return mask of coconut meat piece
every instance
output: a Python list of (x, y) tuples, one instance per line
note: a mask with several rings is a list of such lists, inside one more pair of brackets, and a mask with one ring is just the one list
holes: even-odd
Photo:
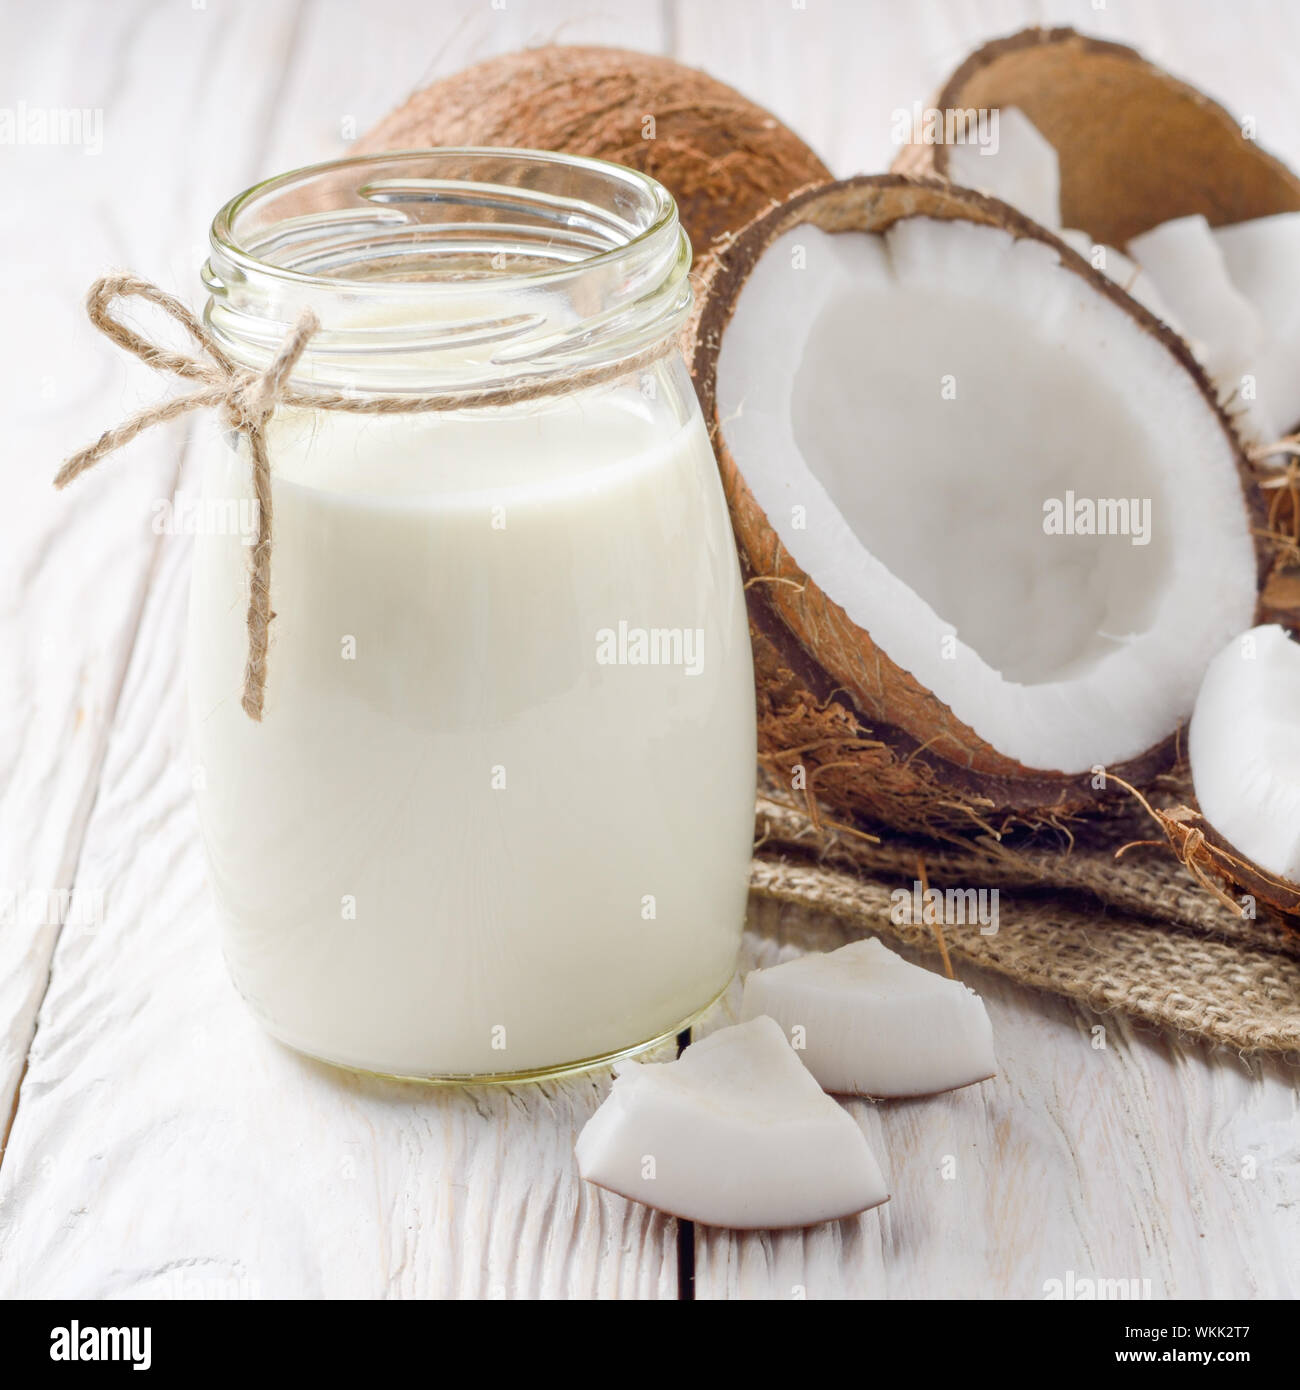
[[(724, 438), (753, 496), (796, 564), (883, 650), (995, 749), (1030, 768), (1076, 773), (1136, 756), (1165, 739), (1188, 714), (1206, 664), (1227, 639), (1250, 623), (1256, 591), (1254, 551), (1231, 439), (1189, 372), (1159, 339), (1040, 241), (970, 222), (911, 217), (880, 235), (796, 226), (769, 244), (738, 293), (717, 365), (717, 415)], [(1127, 500), (1132, 534), (1061, 534), (1048, 531), (1070, 498)], [(1144, 502), (1151, 524), (1138, 535)]]
[(1095, 243), (1088, 233), (1075, 229), (1063, 229), (1058, 234), (1063, 241), (1082, 256), (1091, 265), (1109, 278), (1130, 296), (1182, 336), (1183, 332), (1176, 316), (1160, 294), (1154, 283), (1138, 264), (1122, 252), (1102, 243)]
[[(1223, 252), (1203, 215), (1194, 215), (1170, 220), (1130, 240), (1128, 249), (1181, 321), (1184, 333), (1197, 347), (1213, 380), (1225, 397), (1241, 397), (1244, 377), (1255, 377), (1264, 346), (1263, 325), (1254, 307), (1232, 282)], [(1273, 433), (1268, 401), (1256, 390), (1254, 401), (1242, 400), (1253, 435)]]
[(1188, 756), (1196, 798), (1203, 818), (1239, 853), (1270, 874), (1300, 885), (1300, 647), (1277, 624), (1254, 628), (1225, 646), (1207, 668), (1188, 731)]
[(992, 194), (1046, 228), (1055, 229), (1060, 227), (1060, 178), (1057, 151), (1023, 112), (1013, 106), (997, 109), (996, 140), (981, 146), (978, 142), (954, 143), (948, 148), (948, 177), (953, 183)]
[(991, 1025), (981, 998), (965, 985), (910, 963), (873, 938), (852, 943), (828, 954), (810, 953), (768, 969), (751, 971), (745, 979), (741, 1017), (769, 1016), (781, 1025), (808, 1070), (826, 1091), (879, 1098), (930, 1095), (991, 1078), (996, 1072)]
[(582, 1178), (647, 1205), (702, 1224), (742, 1229), (798, 1227), (850, 1216), (888, 1200), (888, 1191), (877, 1163), (854, 1119), (821, 1090), (771, 1018), (759, 1018), (713, 1033), (686, 1048), (678, 1060), (663, 1064), (620, 1063), (611, 1093), (582, 1130), (575, 1149)]
[(1264, 340), (1255, 367), (1259, 380), (1259, 394), (1269, 407), (1274, 424), (1288, 430), (1300, 422), (1300, 213), (1283, 213), (1215, 229), (1213, 235), (1232, 283), (1251, 305), (1262, 324)]

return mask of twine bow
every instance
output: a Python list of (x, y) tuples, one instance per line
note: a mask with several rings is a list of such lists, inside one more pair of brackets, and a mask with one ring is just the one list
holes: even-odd
[[(356, 413), (387, 414), (469, 409), (513, 404), (570, 392), (625, 377), (676, 350), (673, 337), (665, 337), (632, 355), (559, 375), (555, 371), (489, 387), (419, 395), (393, 396), (296, 391), (289, 383), (294, 369), (320, 324), (311, 309), (305, 309), (268, 365), (259, 372), (243, 367), (229, 358), (202, 323), (180, 300), (140, 277), (122, 273), (103, 277), (90, 288), (85, 306), (92, 323), (102, 333), (150, 367), (201, 384), (197, 389), (141, 410), (105, 433), (92, 445), (67, 459), (54, 478), (59, 489), (149, 428), (200, 409), (219, 407), (232, 427), (247, 440), (252, 458), (253, 485), (258, 509), (257, 534), (250, 560), (250, 587), (247, 614), (248, 645), (241, 704), (248, 717), (259, 722), (263, 713), (270, 625), (275, 615), (271, 608), (272, 488), (265, 433), (267, 423), (279, 405)], [(145, 299), (180, 324), (199, 347), (199, 355), (191, 356), (157, 346), (113, 316), (110, 308), (116, 299)]]
[[(248, 646), (241, 703), (250, 719), (262, 720), (271, 611), (270, 576), (273, 502), (264, 426), (284, 394), (290, 374), (319, 325), (315, 315), (306, 309), (265, 370), (257, 372), (239, 367), (221, 349), (212, 336), (181, 301), (147, 281), (123, 273), (99, 279), (87, 296), (87, 313), (97, 329), (152, 368), (204, 384), (198, 389), (146, 408), (102, 434), (94, 444), (67, 459), (55, 477), (55, 487), (61, 489), (101, 459), (126, 445), (145, 430), (201, 408), (222, 407), (229, 424), (247, 439), (253, 462), (253, 483), (257, 506), (257, 534), (250, 561), (250, 590), (247, 611)], [(153, 303), (185, 328), (205, 356), (188, 356), (155, 345), (114, 317), (110, 309), (115, 299), (134, 297)]]

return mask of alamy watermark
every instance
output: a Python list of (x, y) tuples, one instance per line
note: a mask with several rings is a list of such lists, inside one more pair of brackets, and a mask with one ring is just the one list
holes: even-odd
[(974, 145), (983, 156), (996, 154), (999, 146), (999, 110), (995, 108), (945, 108), (927, 107), (917, 100), (911, 108), (895, 108), (891, 115), (891, 137), (896, 145), (916, 144), (931, 145)]
[(102, 925), (105, 919), (105, 901), (103, 891), (78, 887), (59, 889), (20, 884), (13, 886), (0, 885), (0, 926), (9, 927), (17, 926), (26, 927), (60, 926), (93, 929)]
[(49, 107), (31, 106), (25, 101), (19, 101), (16, 105), (0, 107), (0, 145), (17, 146), (57, 146), (80, 147), (86, 155), (99, 156), (103, 147), (103, 112), (102, 108)]
[(949, 888), (945, 890), (927, 887), (920, 880), (914, 881), (910, 889), (900, 888), (891, 893), (890, 919), (896, 925), (910, 924), (925, 925), (979, 925), (980, 935), (996, 935), (999, 923), (999, 889)]
[(596, 660), (598, 665), (657, 666), (681, 666), (686, 676), (699, 676), (704, 670), (704, 628), (649, 628), (632, 626), (621, 619), (615, 628), (600, 628), (596, 634)]
[(1128, 536), (1133, 546), (1144, 546), (1150, 543), (1152, 505), (1151, 498), (1078, 498), (1072, 490), (1067, 490), (1062, 498), (1048, 498), (1043, 503), (1043, 531), (1049, 535), (1111, 535)]
[(1074, 1270), (1067, 1270), (1064, 1278), (1049, 1278), (1043, 1282), (1043, 1296), (1046, 1301), (1127, 1301), (1148, 1300), (1153, 1297), (1151, 1279), (1142, 1277), (1098, 1278), (1077, 1275)]
[(69, 1324), (54, 1327), (50, 1334), (50, 1357), (51, 1361), (130, 1362), (133, 1370), (148, 1370), (151, 1365), (151, 1326), (108, 1326), (84, 1325), (73, 1319)]
[(255, 497), (193, 497), (179, 491), (174, 498), (158, 498), (153, 502), (152, 532), (161, 535), (202, 535), (237, 536), (246, 546), (254, 545), (258, 535), (259, 507)]

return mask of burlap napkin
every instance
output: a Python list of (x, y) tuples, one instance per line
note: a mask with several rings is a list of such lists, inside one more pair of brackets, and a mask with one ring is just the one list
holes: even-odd
[[(1300, 931), (1267, 916), (1244, 921), (1219, 903), (1161, 845), (1116, 851), (1125, 838), (1112, 826), (1105, 844), (982, 841), (963, 846), (884, 835), (878, 846), (843, 830), (815, 824), (804, 809), (772, 795), (759, 795), (751, 893), (826, 914), (907, 943), (935, 946), (935, 927), (922, 921), (896, 920), (896, 890), (911, 892), (921, 870), (932, 889), (998, 889), (996, 931), (947, 922), (940, 927), (949, 953), (1027, 984), (1076, 998), (1099, 1010), (1116, 1010), (1247, 1052), (1300, 1052)], [(1153, 838), (1154, 826), (1134, 822), (1128, 839)]]

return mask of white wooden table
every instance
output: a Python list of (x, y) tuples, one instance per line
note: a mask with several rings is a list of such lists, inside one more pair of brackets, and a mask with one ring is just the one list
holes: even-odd
[[(0, 935), (0, 1295), (679, 1297), (689, 1294), (690, 1243), (671, 1221), (579, 1183), (571, 1159), (572, 1140), (609, 1085), (604, 1072), (545, 1086), (452, 1090), (363, 1081), (302, 1060), (262, 1037), (224, 977), (192, 809), (184, 722), (183, 633), (190, 543), (152, 530), (157, 501), (191, 490), (184, 425), (154, 432), (63, 496), (49, 486), (56, 462), (159, 389), (159, 382), (115, 354), (85, 323), (80, 298), (93, 276), (127, 266), (194, 299), (210, 214), (255, 178), (330, 155), (419, 82), (492, 53), (545, 39), (634, 45), (699, 63), (772, 107), (844, 174), (888, 164), (890, 112), (923, 97), (973, 44), (1031, 22), (1066, 22), (1133, 43), (1257, 121), (1262, 143), (1300, 164), (1300, 110), (1294, 102), (1300, 7), (1285, 2), (968, 0), (901, 5), (889, 0), (661, 0), (364, 0), (154, 0), (17, 5), (0, 9), (0, 107), (102, 109), (102, 149), (0, 145), (0, 287), (5, 326), (0, 362), (5, 428), (0, 549), (0, 889), (104, 895), (98, 926), (4, 923)], [(1003, 1072), (995, 1082), (932, 1101), (853, 1108), (892, 1177), (893, 1203), (856, 1221), (779, 1235), (694, 1232), (694, 1296), (1040, 1296), (1050, 1278), (1148, 1278), (1153, 1297), (1300, 1294), (1300, 1072), (1279, 1062), (1251, 1063), (1110, 1019), (970, 972), (992, 1011)], [(824, 942), (784, 943), (780, 912), (756, 912), (746, 947), (751, 960)]]

